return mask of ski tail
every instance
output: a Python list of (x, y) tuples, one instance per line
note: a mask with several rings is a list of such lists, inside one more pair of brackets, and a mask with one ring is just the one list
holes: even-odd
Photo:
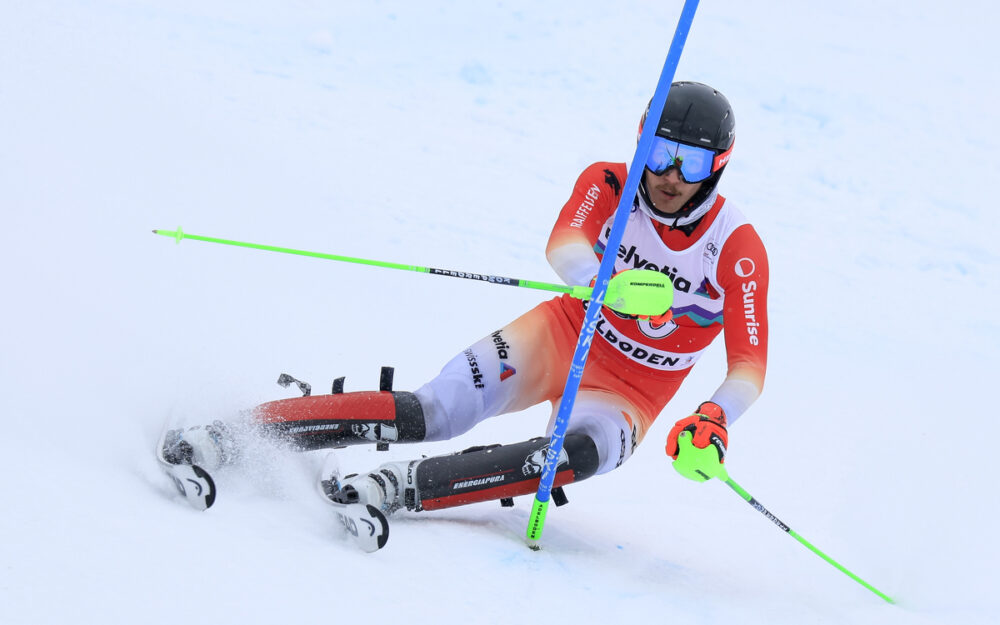
[(159, 464), (166, 474), (172, 481), (179, 492), (192, 507), (199, 510), (206, 510), (212, 506), (216, 499), (216, 488), (214, 480), (208, 472), (198, 465), (192, 464), (173, 464), (166, 459), (163, 454), (165, 440), (171, 430), (168, 426), (158, 440), (155, 452)]
[(327, 457), (318, 484), (319, 490), (325, 502), (332, 506), (340, 522), (353, 542), (364, 551), (369, 553), (377, 551), (386, 546), (389, 536), (389, 525), (386, 516), (374, 506), (366, 504), (346, 504), (335, 501), (332, 496), (340, 489), (340, 473), (335, 454), (330, 452)]

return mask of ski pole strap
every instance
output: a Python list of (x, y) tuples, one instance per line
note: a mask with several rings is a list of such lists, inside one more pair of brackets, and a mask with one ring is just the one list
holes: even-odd
[(556, 461), (562, 448), (598, 319), (598, 314), (604, 302), (610, 278), (614, 272), (615, 251), (619, 248), (644, 169), (644, 165), (651, 150), (658, 122), (698, 5), (698, 0), (685, 0), (684, 5), (661, 74), (656, 87), (636, 150), (630, 165), (605, 248), (611, 252), (603, 255), (570, 368), (551, 436), (547, 456), (527, 529), (528, 546), (534, 549), (538, 549), (556, 470)]
[(737, 483), (727, 476), (725, 483), (753, 507), (776, 525), (810, 550), (846, 575), (890, 604), (895, 604), (894, 600), (834, 560), (797, 533), (770, 512)]

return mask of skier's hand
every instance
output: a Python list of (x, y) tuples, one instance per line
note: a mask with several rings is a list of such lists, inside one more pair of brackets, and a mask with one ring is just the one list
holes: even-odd
[(692, 433), (692, 442), (696, 448), (705, 449), (710, 445), (714, 445), (717, 449), (720, 463), (724, 462), (728, 442), (727, 421), (725, 414), (721, 407), (713, 402), (707, 401), (699, 405), (695, 413), (676, 422), (667, 437), (666, 454), (677, 460), (679, 452), (678, 437), (682, 431), (688, 431)]

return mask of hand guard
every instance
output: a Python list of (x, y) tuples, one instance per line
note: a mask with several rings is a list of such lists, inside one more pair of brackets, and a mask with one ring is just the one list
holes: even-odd
[(724, 460), (728, 441), (725, 412), (714, 402), (703, 402), (694, 414), (678, 421), (668, 435), (666, 451), (674, 459), (673, 468), (683, 476), (694, 481), (703, 482), (715, 477), (725, 481), (728, 477), (724, 464)]
[(701, 403), (695, 413), (676, 422), (667, 436), (666, 453), (676, 460), (680, 451), (678, 444), (678, 438), (681, 432), (687, 431), (692, 434), (692, 442), (695, 447), (704, 449), (713, 444), (718, 452), (718, 463), (724, 463), (728, 443), (727, 422), (725, 414), (721, 407), (711, 401)]
[[(649, 270), (630, 269), (617, 272), (610, 279), (603, 305), (621, 315), (634, 318), (647, 319), (662, 324), (672, 320), (673, 285), (668, 277), (662, 273)], [(591, 282), (592, 287), (596, 282), (596, 276)]]

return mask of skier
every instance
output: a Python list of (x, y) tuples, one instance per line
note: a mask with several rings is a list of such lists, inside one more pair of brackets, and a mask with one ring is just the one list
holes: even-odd
[[(675, 424), (666, 438), (666, 454), (678, 458), (680, 432), (689, 431), (697, 448), (717, 447), (719, 463), (724, 462), (729, 427), (761, 393), (766, 369), (768, 264), (764, 247), (754, 228), (716, 189), (734, 146), (735, 124), (730, 104), (721, 93), (699, 82), (672, 83), (620, 247), (616, 251), (615, 272), (646, 268), (667, 274), (674, 285), (674, 304), (663, 316), (647, 318), (624, 315), (602, 307), (555, 476), (555, 488), (612, 470), (626, 462), (711, 341), (724, 331), (729, 372), (712, 396)], [(412, 393), (384, 390), (282, 399), (260, 405), (252, 411), (254, 423), (303, 451), (359, 444), (410, 443), (445, 440), (463, 434), (488, 417), (519, 411), (545, 401), (551, 402), (555, 419), (587, 304), (566, 294), (541, 304), (459, 353), (432, 380)], [(369, 504), (388, 514), (399, 509), (430, 510), (533, 493), (537, 489), (548, 438), (538, 438), (518, 443), (471, 448), (455, 454), (385, 464), (369, 472), (343, 478), (331, 475), (326, 493), (334, 502)], [(598, 271), (627, 172), (625, 163), (597, 162), (584, 170), (555, 222), (545, 253), (554, 270), (569, 285), (590, 285)], [(228, 428), (218, 421), (214, 425), (173, 431), (165, 439), (162, 455), (170, 463), (198, 464), (209, 469), (233, 460), (237, 446)]]

